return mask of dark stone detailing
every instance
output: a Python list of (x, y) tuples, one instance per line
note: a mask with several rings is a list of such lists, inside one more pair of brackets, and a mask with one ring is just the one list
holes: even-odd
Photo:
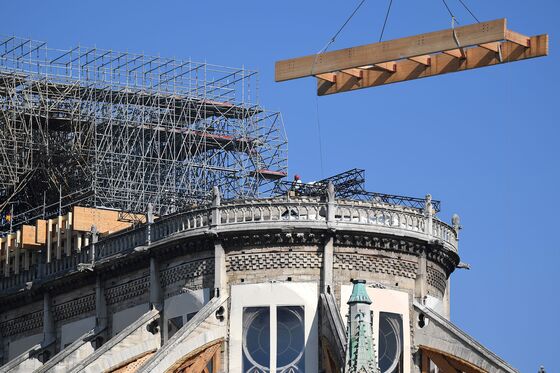
[[(316, 231), (307, 231), (299, 232), (294, 229), (287, 232), (274, 232), (252, 233), (228, 234), (220, 235), (220, 238), (225, 249), (241, 248), (245, 250), (255, 247), (267, 246), (268, 247), (292, 245), (322, 245), (327, 237), (326, 232)], [(288, 226), (290, 221), (285, 221)]]
[(178, 282), (183, 282), (194, 278), (211, 275), (214, 273), (214, 258), (205, 258), (203, 259), (191, 261), (174, 266), (161, 271), (160, 275), (161, 277), (161, 283), (162, 287), (166, 287), (171, 284)]
[(43, 322), (43, 311), (42, 310), (27, 314), (26, 314), (16, 318), (9, 320), (0, 323), (0, 333), (4, 337), (23, 333), (30, 330), (42, 328)]
[(68, 319), (76, 316), (90, 312), (95, 310), (95, 294), (91, 294), (76, 299), (59, 304), (54, 307), (54, 320), (56, 321)]
[(459, 261), (459, 256), (455, 253), (447, 250), (441, 245), (437, 243), (430, 244), (411, 238), (405, 240), (401, 239), (396, 239), (381, 235), (373, 234), (353, 233), (337, 232), (334, 237), (334, 242), (335, 246), (346, 246), (378, 249), (417, 255), (421, 252), (426, 252), (428, 259), (442, 265), (448, 275), (453, 272)]
[(355, 254), (349, 253), (334, 253), (334, 269), (352, 270), (393, 275), (412, 279), (416, 278), (418, 265), (415, 263), (393, 258), (370, 255)]
[(261, 270), (291, 268), (321, 268), (322, 262), (322, 253), (316, 252), (292, 252), (282, 251), (284, 252), (264, 253), (253, 253), (230, 255), (226, 256), (226, 268), (228, 272)]
[(105, 292), (107, 301), (107, 305), (118, 303), (125, 301), (125, 300), (140, 296), (143, 294), (148, 292), (149, 288), (149, 276), (143, 276), (143, 277), (121, 284), (108, 288), (107, 288)]
[(427, 268), (427, 283), (432, 286), (439, 290), (443, 294), (445, 293), (446, 285), (447, 287), (446, 275), (437, 269), (429, 266)]

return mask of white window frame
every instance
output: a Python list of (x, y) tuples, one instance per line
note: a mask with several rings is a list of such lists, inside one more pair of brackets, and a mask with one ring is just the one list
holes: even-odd
[(230, 341), (229, 373), (242, 373), (243, 359), (242, 343), (243, 333), (243, 309), (249, 307), (270, 307), (270, 373), (276, 373), (277, 315), (277, 307), (284, 306), (303, 306), (304, 312), (305, 364), (305, 373), (318, 373), (318, 317), (317, 313), (318, 297), (318, 284), (310, 282), (299, 283), (292, 282), (280, 283), (268, 283), (231, 285)]

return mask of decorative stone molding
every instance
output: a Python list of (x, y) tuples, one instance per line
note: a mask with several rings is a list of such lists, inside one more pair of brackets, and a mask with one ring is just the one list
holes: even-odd
[(444, 293), (447, 286), (447, 279), (445, 274), (433, 267), (429, 266), (427, 268), (427, 283), (443, 293)]
[(321, 268), (322, 260), (322, 253), (318, 252), (277, 252), (273, 253), (249, 253), (233, 255), (228, 255), (226, 259), (226, 267), (228, 272), (247, 271), (263, 270), (289, 268)]
[(68, 319), (85, 313), (90, 312), (95, 310), (95, 294), (93, 293), (88, 295), (66, 302), (59, 304), (54, 307), (54, 320), (56, 321)]
[(161, 271), (160, 280), (163, 287), (165, 287), (177, 282), (183, 282), (187, 280), (199, 277), (209, 276), (214, 273), (214, 258), (205, 258), (203, 259), (191, 261), (174, 266)]
[(29, 313), (10, 320), (5, 321), (0, 324), (0, 331), (1, 335), (5, 337), (13, 335), (22, 333), (30, 330), (42, 328), (43, 322), (43, 311), (42, 310), (30, 313)]
[(237, 234), (237, 233), (220, 236), (225, 249), (241, 248), (248, 249), (253, 246), (269, 246), (292, 245), (318, 245), (323, 244), (327, 236), (326, 232), (308, 232), (296, 232), (294, 228), (294, 232), (266, 232), (249, 234), (245, 233)]
[(122, 302), (128, 299), (140, 296), (145, 293), (149, 291), (149, 276), (144, 276), (122, 284), (107, 288), (105, 292), (106, 297), (108, 305)]
[(417, 269), (418, 265), (415, 263), (392, 258), (358, 254), (344, 253), (335, 253), (334, 268), (341, 270), (347, 270), (360, 271), (385, 274), (398, 276), (413, 279), (416, 277)]

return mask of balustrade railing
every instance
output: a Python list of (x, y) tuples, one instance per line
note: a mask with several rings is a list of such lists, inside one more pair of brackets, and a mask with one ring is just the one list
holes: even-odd
[[(6, 290), (42, 278), (48, 278), (68, 271), (77, 270), (81, 263), (92, 263), (91, 254), (95, 253), (95, 261), (106, 260), (112, 257), (125, 254), (140, 246), (151, 245), (176, 233), (221, 226), (226, 229), (232, 225), (283, 222), (287, 221), (337, 225), (342, 224), (375, 226), (420, 234), (431, 240), (435, 239), (447, 243), (450, 250), (457, 251), (457, 233), (454, 228), (434, 217), (428, 216), (421, 210), (399, 206), (356, 201), (338, 201), (324, 202), (318, 199), (299, 199), (289, 200), (272, 199), (268, 200), (244, 201), (232, 201), (219, 205), (209, 205), (198, 209), (161, 218), (151, 224), (114, 234), (84, 248), (78, 253), (45, 263), (32, 266), (27, 270), (0, 279), (0, 290)], [(329, 209), (334, 209), (334, 213), (329, 213)]]

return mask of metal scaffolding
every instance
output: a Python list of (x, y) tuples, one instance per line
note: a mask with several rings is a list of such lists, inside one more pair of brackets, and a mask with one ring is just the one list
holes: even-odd
[(257, 101), (257, 72), (202, 63), (82, 47), (65, 50), (48, 48), (46, 43), (14, 37), (0, 38), (0, 205), (3, 215), (13, 207), (12, 222), (22, 222), (56, 213), (74, 204), (112, 208), (127, 212), (145, 212), (149, 203), (153, 204), (155, 213), (162, 215), (171, 213), (208, 198), (213, 185), (218, 185), (225, 198), (253, 197), (268, 193), (287, 172), (287, 142), (280, 113), (265, 111)]

